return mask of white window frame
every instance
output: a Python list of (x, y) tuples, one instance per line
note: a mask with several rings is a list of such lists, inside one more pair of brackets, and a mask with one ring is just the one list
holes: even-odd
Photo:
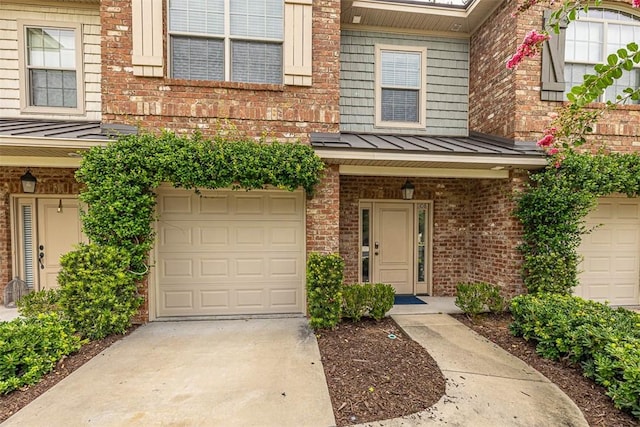
[[(73, 115), (84, 114), (85, 110), (84, 81), (82, 38), (82, 24), (78, 23), (47, 21), (26, 21), (18, 20), (17, 24), (18, 28), (18, 52), (20, 79), (19, 78), (21, 108), (21, 112), (26, 113), (37, 113), (61, 115)], [(30, 103), (29, 70), (27, 63), (28, 54), (27, 49), (27, 38), (26, 34), (27, 28), (45, 28), (73, 30), (75, 38), (75, 55), (76, 67), (75, 65), (77, 99), (75, 108), (63, 107), (35, 106)]]
[[(167, 31), (168, 35), (167, 46), (168, 50), (167, 54), (169, 70), (171, 78), (174, 78), (173, 60), (171, 56), (173, 36), (209, 39), (217, 40), (222, 39), (224, 43), (223, 55), (224, 55), (224, 81), (226, 82), (247, 83), (245, 82), (237, 82), (231, 79), (231, 40), (264, 42), (276, 44), (280, 44), (282, 48), (282, 62), (281, 67), (282, 75), (280, 84), (284, 84), (285, 54), (286, 54), (284, 45), (285, 33), (285, 5), (284, 0), (282, 0), (283, 6), (283, 35), (282, 39), (247, 37), (231, 36), (230, 0), (224, 0), (224, 33), (216, 36), (204, 33), (193, 33), (181, 31), (170, 31), (170, 24), (167, 25)], [(167, 20), (169, 23), (171, 18), (170, 11), (170, 4), (171, 0), (167, 0)], [(257, 83), (253, 82), (248, 84), (278, 84), (276, 83)], [(207, 81), (216, 81), (214, 80), (204, 80)]]
[[(375, 121), (374, 126), (388, 128), (405, 128), (424, 129), (426, 126), (426, 83), (427, 51), (426, 47), (422, 46), (382, 45), (375, 45)], [(385, 121), (382, 120), (382, 84), (381, 55), (381, 51), (393, 51), (417, 53), (421, 56), (420, 84), (418, 96), (418, 122)]]
[[(620, 12), (635, 18), (635, 24), (629, 21), (617, 21), (606, 19), (583, 16), (578, 17), (580, 22), (589, 22), (602, 23), (602, 52), (601, 50), (602, 57), (600, 63), (607, 63), (608, 31), (609, 33), (608, 26), (610, 24), (640, 27), (640, 17), (630, 11), (603, 5), (595, 8), (590, 8), (590, 11), (594, 9), (615, 12)], [(568, 50), (566, 48), (567, 42), (565, 37), (565, 57), (563, 57), (565, 69), (572, 65), (587, 65), (593, 73), (593, 67), (598, 63), (577, 60), (571, 61), (567, 59), (567, 54)], [(611, 86), (605, 89), (605, 94), (601, 95), (596, 102), (605, 102), (605, 95), (608, 90), (612, 90)], [(567, 81), (564, 93), (565, 99), (572, 86), (571, 87)], [(639, 70), (640, 66), (634, 65), (634, 69)], [(570, 22), (567, 28), (567, 32), (572, 24), (571, 22)], [(581, 85), (581, 81), (576, 83)]]

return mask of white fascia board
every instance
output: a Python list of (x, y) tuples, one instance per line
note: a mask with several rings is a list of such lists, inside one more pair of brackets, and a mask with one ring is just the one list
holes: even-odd
[(415, 14), (424, 14), (464, 18), (468, 17), (469, 13), (467, 9), (461, 8), (452, 8), (445, 5), (437, 6), (437, 3), (404, 4), (395, 2), (384, 2), (365, 0), (357, 0), (352, 3), (352, 8), (358, 8), (380, 10), (384, 11), (386, 10), (398, 12), (403, 12)]
[(109, 141), (98, 139), (75, 139), (61, 138), (39, 137), (30, 137), (14, 136), (0, 135), (0, 146), (19, 147), (48, 148), (88, 149), (95, 146), (106, 145)]
[(403, 153), (372, 151), (350, 151), (343, 149), (334, 150), (330, 149), (326, 150), (321, 148), (316, 148), (316, 154), (323, 159), (331, 159), (385, 161), (403, 161), (422, 162), (445, 163), (474, 164), (485, 164), (514, 166), (543, 166), (547, 165), (547, 161), (545, 157), (522, 156), (509, 156), (509, 157), (497, 155), (493, 156), (487, 155), (441, 155), (435, 154)]
[(390, 167), (382, 166), (339, 165), (339, 171), (340, 175), (362, 176), (391, 176), (414, 177), (445, 178), (467, 178), (490, 179), (507, 179), (509, 176), (509, 170), (471, 169), (439, 168)]
[(0, 166), (19, 167), (43, 167), (66, 168), (77, 168), (80, 166), (81, 158), (68, 157), (70, 158), (62, 157), (48, 157), (26, 156), (0, 156)]

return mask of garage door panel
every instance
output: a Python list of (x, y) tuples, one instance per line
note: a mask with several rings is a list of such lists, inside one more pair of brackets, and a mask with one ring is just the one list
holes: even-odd
[[(225, 192), (203, 192), (204, 197), (190, 196), (190, 213), (176, 205), (179, 198), (170, 199), (172, 212), (159, 211), (157, 252), (159, 269), (156, 282), (158, 298), (157, 309), (158, 316), (188, 316), (272, 313), (300, 313), (304, 311), (304, 200), (302, 192), (266, 191), (251, 193)], [(186, 191), (169, 189), (168, 193)], [(159, 204), (160, 209), (168, 203)]]
[(199, 198), (199, 214), (204, 215), (208, 214), (219, 215), (225, 215), (230, 213), (229, 199), (229, 195), (217, 195), (215, 196), (207, 196)]
[(188, 194), (182, 195), (158, 195), (158, 204), (162, 212), (166, 214), (189, 214), (193, 213), (192, 197)]
[(229, 259), (202, 259), (200, 262), (201, 270), (200, 268), (202, 278), (208, 278), (223, 279), (229, 277), (230, 273)]
[(176, 278), (191, 279), (194, 277), (193, 264), (193, 260), (189, 259), (165, 259), (162, 263), (162, 274), (163, 276), (172, 280)]
[(598, 301), (608, 301), (612, 304), (621, 305), (634, 305), (639, 303), (640, 273), (640, 200), (623, 198), (602, 198), (594, 212), (590, 213), (585, 220), (587, 228), (597, 226), (592, 233), (585, 236), (580, 248), (580, 254), (585, 258), (579, 268), (581, 272), (579, 278), (581, 285), (576, 288), (574, 293), (579, 296)]

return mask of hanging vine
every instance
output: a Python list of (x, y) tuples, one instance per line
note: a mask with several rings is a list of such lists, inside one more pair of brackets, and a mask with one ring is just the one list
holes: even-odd
[(560, 167), (549, 166), (543, 171), (531, 176), (532, 181), (523, 192), (518, 195), (515, 214), (524, 226), (523, 241), (519, 248), (524, 256), (523, 269), (524, 283), (530, 293), (548, 292), (569, 294), (574, 286), (578, 285), (578, 266), (581, 260), (578, 250), (583, 235), (590, 231), (585, 224), (585, 217), (595, 205), (598, 197), (618, 193), (625, 194), (631, 198), (640, 195), (640, 156), (636, 153), (626, 154), (602, 152), (596, 155), (567, 151)]
[(75, 177), (86, 186), (79, 198), (88, 206), (82, 217), (84, 232), (96, 244), (115, 246), (126, 249), (131, 255), (131, 270), (142, 276), (147, 274), (147, 256), (153, 245), (154, 236), (152, 223), (155, 219), (156, 188), (165, 181), (175, 186), (193, 190), (229, 188), (250, 190), (271, 187), (292, 191), (301, 187), (310, 194), (320, 181), (323, 164), (310, 147), (299, 143), (294, 144), (251, 140), (219, 135), (211, 141), (197, 133), (187, 137), (165, 132), (160, 135), (144, 134), (126, 136), (103, 147), (93, 147), (85, 156)]

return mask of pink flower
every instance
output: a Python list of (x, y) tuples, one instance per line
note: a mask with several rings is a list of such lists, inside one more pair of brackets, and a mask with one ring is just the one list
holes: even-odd
[(632, 2), (632, 6), (636, 8), (640, 8), (640, 0), (633, 0)]
[(559, 153), (559, 149), (555, 147), (548, 149), (547, 153), (552, 156), (557, 154)]
[(548, 147), (553, 144), (553, 142), (555, 138), (555, 136), (551, 134), (546, 134), (544, 137), (537, 142), (537, 145), (541, 147)]
[[(507, 69), (515, 69), (521, 61), (526, 57), (534, 57), (542, 48), (542, 43), (551, 37), (545, 32), (540, 33), (535, 30), (531, 30), (525, 37), (522, 43), (518, 47), (515, 54), (507, 61)], [(635, 1), (640, 1), (640, 0), (632, 0)]]

